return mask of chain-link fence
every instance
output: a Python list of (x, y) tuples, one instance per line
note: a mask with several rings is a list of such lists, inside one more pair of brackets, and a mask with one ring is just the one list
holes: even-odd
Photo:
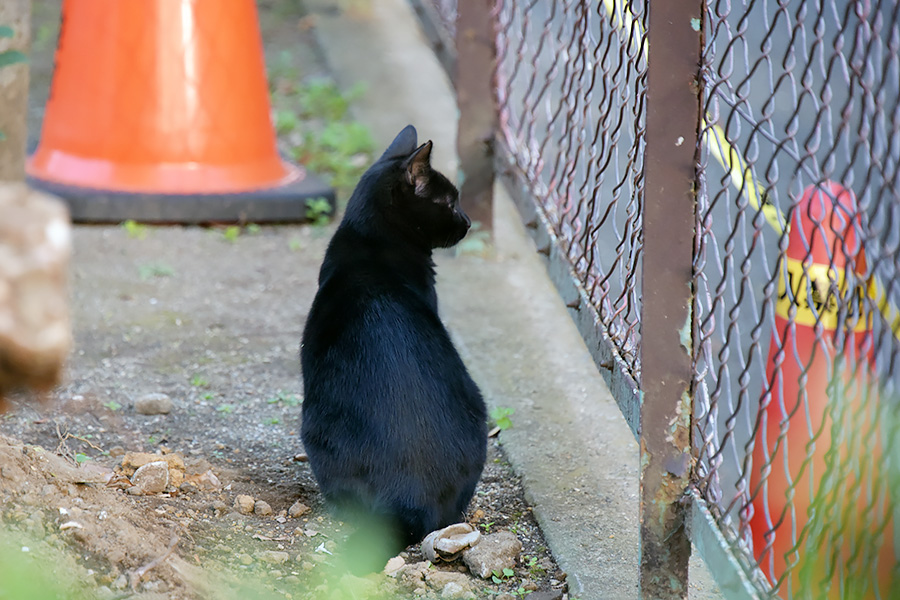
[(695, 413), (700, 451), (696, 484), (745, 556), (753, 557), (781, 597), (890, 598), (896, 594), (898, 558), (893, 515), (897, 509), (898, 407), (895, 391), (898, 344), (893, 306), (900, 300), (897, 278), (900, 138), (899, 3), (834, 1), (817, 3), (707, 5), (704, 25), (702, 138), (705, 149), (700, 167), (695, 266)]
[[(728, 595), (794, 598), (892, 598), (900, 581), (900, 403), (897, 399), (900, 269), (900, 3), (875, 1), (707, 2), (689, 5), (679, 26), (697, 31), (699, 48), (672, 45), (650, 2), (497, 0), (489, 3), (495, 34), (496, 162), (557, 282), (630, 425), (643, 442), (657, 432), (639, 431), (640, 393), (653, 387), (642, 371), (642, 338), (658, 341), (659, 331), (649, 331), (644, 296), (651, 259), (644, 243), (645, 215), (654, 198), (647, 187), (652, 156), (665, 161), (666, 150), (649, 144), (648, 109), (676, 114), (677, 107), (648, 85), (650, 47), (658, 48), (656, 69), (665, 69), (666, 52), (686, 54), (698, 67), (690, 85), (699, 98), (695, 136), (673, 141), (696, 145), (691, 276), (682, 281), (693, 296), (690, 324), (680, 335), (690, 350), (692, 420), (683, 451), (691, 453), (692, 538)], [(456, 2), (430, 2), (437, 28), (450, 40)], [(460, 64), (459, 75), (478, 65)], [(457, 46), (468, 39), (456, 32)]]

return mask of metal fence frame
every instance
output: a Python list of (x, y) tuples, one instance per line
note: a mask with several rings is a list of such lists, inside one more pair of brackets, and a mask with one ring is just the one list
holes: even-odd
[[(485, 82), (496, 85), (494, 37), (497, 17), (493, 0), (467, 0), (458, 4), (455, 33), (448, 32), (446, 15), (440, 14), (432, 0), (409, 0), (438, 58), (453, 83), (459, 102), (460, 115), (458, 148), (462, 175), (461, 197), (466, 210), (477, 214), (490, 226), (490, 195), (494, 177), (484, 177), (483, 165), (490, 163), (510, 194), (549, 274), (641, 448), (641, 597), (651, 599), (686, 598), (688, 586), (688, 561), (692, 541), (726, 598), (753, 599), (768, 595), (771, 589), (765, 577), (746, 558), (733, 552), (734, 544), (719, 527), (707, 501), (690, 486), (694, 456), (691, 440), (692, 422), (691, 357), (690, 327), (692, 316), (692, 256), (696, 215), (695, 197), (701, 120), (700, 87), (702, 0), (686, 0), (655, 3), (647, 34), (652, 38), (647, 107), (648, 113), (645, 172), (642, 336), (656, 341), (641, 347), (641, 383), (638, 387), (580, 283), (554, 230), (536, 205), (532, 189), (493, 136), (497, 115), (496, 96), (485, 92)], [(481, 174), (474, 183), (468, 176), (474, 164)], [(672, 290), (681, 290), (681, 298), (672, 298)]]

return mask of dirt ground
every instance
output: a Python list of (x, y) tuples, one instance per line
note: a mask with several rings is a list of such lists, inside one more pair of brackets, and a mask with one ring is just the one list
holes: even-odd
[[(460, 563), (428, 565), (417, 548), (404, 553), (404, 566), (392, 574), (360, 580), (331, 576), (332, 552), (347, 531), (328, 516), (303, 454), (299, 436), (302, 390), (297, 353), (304, 319), (315, 292), (318, 268), (333, 226), (247, 227), (236, 237), (216, 228), (180, 227), (75, 227), (70, 294), (75, 343), (63, 385), (42, 399), (25, 394), (13, 398), (13, 410), (0, 419), (0, 581), (16, 581), (11, 598), (321, 598), (366, 597), (381, 593), (401, 597), (518, 597), (536, 590), (533, 598), (565, 598), (565, 574), (558, 571), (500, 446), (491, 440), (487, 467), (468, 514), (481, 533), (512, 532), (524, 546), (514, 569), (493, 580), (474, 577)], [(299, 78), (328, 73), (299, 2), (271, 0), (259, 3), (267, 57), (288, 53), (299, 58)], [(31, 121), (35, 132), (49, 79), (59, 2), (36, 3)], [(151, 453), (169, 462), (169, 484), (162, 493), (137, 494), (127, 479), (136, 453)], [(148, 394), (163, 394), (171, 400), (171, 410), (163, 415), (138, 412)], [(438, 260), (485, 260), (476, 256), (442, 257)]]

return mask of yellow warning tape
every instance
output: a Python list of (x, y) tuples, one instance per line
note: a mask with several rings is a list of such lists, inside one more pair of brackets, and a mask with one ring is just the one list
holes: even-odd
[[(701, 122), (702, 142), (708, 151), (728, 174), (732, 185), (745, 196), (754, 209), (762, 212), (768, 225), (781, 236), (790, 226), (778, 207), (770, 201), (764, 186), (757, 182), (751, 168), (726, 137), (724, 130), (717, 124), (710, 125), (705, 114)], [(900, 341), (900, 311), (891, 303), (884, 285), (873, 276), (868, 288), (868, 292), (891, 329), (895, 337)], [(640, 28), (640, 23), (636, 25), (634, 17), (630, 10), (623, 2), (614, 0), (603, 0), (603, 5), (615, 28), (629, 32), (636, 26)], [(642, 46), (645, 60), (649, 41)], [(643, 36), (643, 30), (638, 30), (638, 35)]]
[(751, 169), (745, 162), (738, 151), (728, 141), (722, 128), (718, 124), (708, 125), (705, 116), (701, 125), (703, 132), (703, 141), (709, 152), (729, 175), (733, 186), (744, 194), (752, 207), (757, 211), (761, 210), (769, 226), (780, 235), (789, 227), (784, 216), (778, 207), (770, 201), (764, 186), (756, 182)]
[[(705, 114), (701, 126), (703, 133), (703, 142), (710, 154), (714, 156), (723, 169), (729, 174), (732, 184), (746, 196), (751, 206), (757, 211), (762, 210), (767, 222), (779, 235), (783, 233), (787, 225), (786, 220), (778, 207), (769, 201), (765, 188), (755, 180), (752, 171), (740, 154), (727, 139), (724, 130), (717, 124), (709, 125)], [(622, 31), (631, 32), (635, 26), (635, 20), (630, 10), (621, 2), (614, 0), (603, 0), (603, 5), (614, 27)], [(646, 61), (648, 44), (644, 44), (643, 52)], [(644, 36), (639, 22), (637, 35)]]
[[(838, 298), (846, 297), (845, 269), (831, 268), (827, 265), (815, 264), (806, 264), (802, 261), (787, 256), (779, 278), (775, 309), (776, 315), (789, 320), (792, 307), (794, 311), (793, 323), (811, 328), (818, 323), (826, 330), (836, 330), (839, 324)], [(846, 329), (861, 332), (871, 329), (871, 314), (864, 314), (865, 307), (864, 296), (872, 294), (874, 285), (871, 281), (867, 284), (858, 284), (854, 293), (855, 301), (850, 304), (853, 312), (847, 315)]]

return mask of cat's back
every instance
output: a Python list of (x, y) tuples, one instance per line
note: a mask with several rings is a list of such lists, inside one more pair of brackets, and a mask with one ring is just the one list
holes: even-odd
[(442, 326), (437, 315), (437, 302), (433, 284), (433, 272), (429, 263), (400, 255), (396, 250), (351, 231), (339, 230), (335, 235), (326, 253), (319, 277), (319, 288), (310, 311), (304, 333), (304, 349), (310, 344), (330, 342), (336, 343), (343, 337), (372, 333), (386, 325), (390, 327), (379, 335), (390, 335), (390, 329), (401, 331), (405, 328), (426, 330)]

